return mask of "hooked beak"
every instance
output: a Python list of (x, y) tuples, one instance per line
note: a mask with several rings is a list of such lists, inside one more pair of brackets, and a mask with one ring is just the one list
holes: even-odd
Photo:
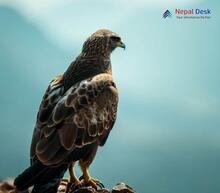
[(125, 44), (121, 41), (120, 40), (117, 44), (117, 47), (120, 47), (124, 49), (124, 51), (126, 47)]

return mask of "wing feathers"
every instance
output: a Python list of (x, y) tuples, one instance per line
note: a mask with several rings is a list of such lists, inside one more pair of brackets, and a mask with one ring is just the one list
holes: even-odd
[(48, 161), (50, 161), (61, 147), (61, 146), (58, 134), (56, 133), (53, 134), (53, 135), (48, 138), (42, 137), (44, 138), (41, 138), (36, 147), (36, 153), (38, 157), (39, 160), (43, 163), (47, 165)]
[(38, 141), (34, 140), (36, 148), (35, 152), (40, 161), (41, 161), (45, 164), (54, 164), (64, 160), (66, 156), (76, 148), (81, 148), (86, 145), (99, 141), (100, 146), (104, 144), (111, 129), (114, 123), (116, 116), (118, 100), (118, 93), (112, 78), (111, 74), (101, 74), (89, 79), (88, 79), (76, 84), (73, 86), (62, 95), (63, 89), (59, 82), (56, 84), (51, 84), (45, 95), (40, 108), (37, 125), (38, 129), (37, 130), (44, 133), (39, 137)]
[(77, 137), (78, 132), (78, 128), (72, 124), (74, 123), (72, 122), (65, 121), (65, 123), (61, 126), (62, 127), (58, 129), (58, 132), (61, 144), (66, 150), (70, 150), (74, 148), (76, 139)]

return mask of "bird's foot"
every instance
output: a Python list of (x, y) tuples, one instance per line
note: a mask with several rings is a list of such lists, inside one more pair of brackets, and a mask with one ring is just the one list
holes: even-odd
[(105, 188), (102, 182), (97, 179), (91, 177), (87, 178), (84, 178), (82, 175), (79, 179), (79, 180), (83, 180), (83, 182), (82, 183), (86, 185), (84, 186), (91, 186), (97, 190), (97, 189), (101, 189)]
[(69, 190), (75, 190), (79, 189), (83, 187), (83, 185), (80, 181), (80, 183), (71, 183), (69, 187)]
[(69, 183), (80, 184), (80, 180), (72, 178), (63, 178), (62, 181), (65, 181)]
[(61, 180), (68, 183), (67, 188), (69, 190), (75, 190), (80, 188), (84, 186), (83, 185), (78, 179), (65, 178)]

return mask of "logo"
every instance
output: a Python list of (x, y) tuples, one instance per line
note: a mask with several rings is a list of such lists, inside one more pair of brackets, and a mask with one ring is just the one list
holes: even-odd
[(171, 12), (168, 10), (166, 10), (163, 14), (163, 18), (166, 19), (164, 18), (171, 17), (172, 16)]
[[(193, 8), (191, 9), (177, 9), (171, 10), (173, 14), (174, 18), (179, 19), (210, 19), (212, 15), (212, 10), (210, 9), (202, 9), (196, 8), (198, 9)], [(172, 15), (170, 11), (168, 10), (166, 10), (163, 14), (162, 18), (164, 19), (169, 18), (171, 18)]]
[(175, 14), (178, 15), (209, 15), (211, 14), (211, 10), (209, 9), (193, 9), (185, 10), (179, 9), (175, 9)]
[(196, 8), (198, 9), (175, 9), (175, 14), (177, 19), (210, 19), (211, 17), (211, 9), (200, 9)]

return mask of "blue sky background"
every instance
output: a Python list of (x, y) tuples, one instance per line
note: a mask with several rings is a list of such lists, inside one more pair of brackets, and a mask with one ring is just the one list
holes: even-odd
[[(189, 0), (182, 1), (174, 0), (111, 0), (102, 1), (70, 0), (65, 1), (57, 0), (35, 0), (31, 1), (19, 0), (0, 0), (0, 113), (0, 145), (1, 149), (0, 178), (14, 177), (29, 165), (29, 148), (36, 115), (41, 98), (50, 80), (57, 74), (64, 72), (68, 65), (80, 52), (83, 42), (91, 33), (101, 28), (108, 28), (120, 34), (127, 46), (126, 51), (118, 49), (112, 55), (113, 72), (120, 92), (120, 102), (117, 122), (104, 148), (100, 149), (96, 159), (91, 167), (91, 174), (102, 180), (105, 185), (110, 188), (117, 182), (123, 181), (135, 188), (138, 192), (161, 193), (215, 193), (220, 192), (220, 104), (220, 91), (219, 84), (220, 58), (219, 54), (220, 46), (220, 9), (219, 2), (212, 0), (208, 1), (202, 0), (195, 1)], [(174, 8), (186, 9), (199, 8), (208, 8), (212, 10), (212, 19), (175, 19)], [(172, 18), (162, 19), (162, 13), (168, 9), (173, 13)]]

